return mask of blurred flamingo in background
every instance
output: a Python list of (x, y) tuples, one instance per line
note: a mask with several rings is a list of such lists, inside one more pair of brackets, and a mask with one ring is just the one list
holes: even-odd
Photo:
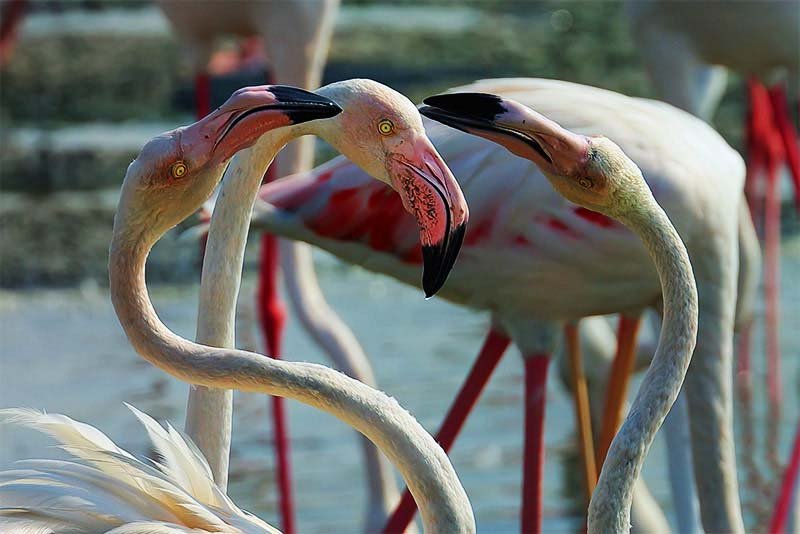
[[(429, 135), (458, 176), (470, 205), (471, 223), (460, 259), (441, 295), (449, 300), (492, 312), (493, 330), (437, 437), (447, 451), (508, 343), (508, 333), (525, 356), (526, 394), (526, 447), (523, 530), (530, 532), (541, 518), (540, 488), (544, 394), (547, 365), (564, 322), (591, 315), (623, 311), (632, 315), (657, 304), (660, 293), (655, 271), (647, 267), (645, 251), (634, 235), (608, 218), (572, 204), (555, 194), (540, 171), (494, 144), (428, 122)], [(531, 79), (485, 80), (455, 91), (494, 93), (523, 102), (568, 128), (587, 134), (602, 133), (615, 141), (639, 165), (655, 195), (675, 223), (693, 259), (701, 300), (701, 334), (687, 381), (693, 418), (693, 443), (701, 458), (696, 467), (703, 480), (704, 505), (709, 512), (708, 530), (741, 531), (730, 414), (730, 390), (727, 379), (732, 353), (732, 331), (736, 302), (737, 215), (745, 173), (741, 158), (705, 123), (669, 106), (567, 82)], [(383, 186), (369, 181), (357, 167), (339, 158), (312, 171), (263, 186), (254, 221), (279, 234), (313, 243), (344, 259), (412, 284), (420, 257), (411, 220), (391, 216), (403, 209)], [(386, 531), (400, 531), (413, 515), (413, 503), (407, 496)]]
[[(700, 2), (649, 0), (645, 1), (628, 1), (626, 6), (633, 35), (643, 55), (648, 73), (661, 98), (710, 122), (725, 88), (728, 70), (747, 78), (747, 98), (749, 109), (745, 129), (748, 170), (746, 184), (747, 198), (754, 220), (763, 233), (765, 266), (764, 290), (765, 304), (765, 333), (767, 364), (767, 386), (770, 422), (768, 452), (773, 468), (777, 468), (777, 447), (781, 400), (779, 323), (780, 319), (780, 187), (779, 172), (784, 164), (788, 166), (793, 183), (797, 206), (800, 210), (800, 148), (786, 99), (786, 85), (797, 95), (800, 72), (800, 3), (796, 0), (774, 1)], [(739, 342), (738, 381), (744, 399), (750, 398), (750, 324), (743, 328)], [(674, 439), (672, 449), (681, 445)]]
[[(800, 4), (797, 0), (760, 2), (746, 1), (732, 3), (649, 0), (629, 2), (627, 6), (633, 34), (642, 52), (649, 75), (661, 98), (710, 122), (724, 89), (728, 69), (748, 78), (748, 100), (750, 107), (746, 128), (748, 160), (748, 200), (756, 222), (763, 225), (765, 244), (765, 283), (769, 395), (773, 409), (779, 409), (780, 399), (778, 322), (779, 316), (778, 292), (779, 288), (780, 203), (777, 172), (784, 163), (788, 165), (795, 189), (795, 199), (800, 210), (800, 150), (785, 96), (785, 85), (800, 80), (800, 54), (796, 45), (800, 36)], [(773, 85), (768, 91), (762, 83)]]
[[(259, 65), (266, 55), (270, 65), (266, 80), (311, 89), (319, 86), (338, 7), (338, 0), (295, 0), (287, 2), (205, 2), (201, 10), (192, 4), (175, 0), (159, 0), (159, 4), (186, 48), (195, 73), (196, 114), (199, 119), (211, 110), (211, 74), (230, 71), (242, 66), (229, 57), (213, 54), (216, 42), (222, 36), (229, 35), (246, 38), (240, 63)], [(285, 318), (285, 311), (278, 292), (277, 271), (279, 261), (282, 266), (289, 296), (300, 321), (337, 368), (369, 385), (376, 385), (373, 371), (363, 350), (352, 332), (327, 303), (317, 281), (310, 250), (306, 245), (294, 242), (278, 243), (272, 235), (263, 234), (261, 246), (261, 265), (257, 295), (259, 315), (268, 353), (274, 357), (280, 356)], [(282, 399), (275, 397), (272, 401), (276, 455), (276, 471), (283, 530), (289, 534), (295, 531), (294, 520), (288, 430)], [(377, 529), (398, 497), (388, 466), (371, 444), (365, 442), (365, 462), (372, 477), (367, 523), (368, 528)], [(307, 137), (293, 142), (280, 153), (275, 166), (270, 171), (280, 176), (309, 169), (313, 161), (313, 138)], [(190, 398), (200, 403), (231, 405), (231, 400), (216, 399), (224, 393), (193, 387)], [(187, 431), (193, 438), (199, 439), (193, 428), (214, 424), (199, 418), (200, 411), (188, 410)]]

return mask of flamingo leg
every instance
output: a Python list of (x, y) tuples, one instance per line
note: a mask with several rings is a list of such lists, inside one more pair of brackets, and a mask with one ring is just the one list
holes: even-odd
[(580, 341), (577, 323), (568, 323), (565, 327), (565, 333), (567, 353), (569, 359), (575, 409), (578, 430), (587, 492), (587, 505), (597, 483), (597, 473), (587, 385), (580, 347)]
[[(506, 335), (493, 328), (488, 333), (480, 353), (461, 388), (455, 398), (436, 436), (437, 441), (445, 452), (449, 452), (465, 422), (467, 417), (473, 408), (509, 344), (510, 340)], [(390, 534), (404, 532), (416, 513), (417, 506), (410, 492), (406, 488), (399, 503), (388, 520), (383, 530), (384, 534)]]
[(599, 442), (597, 453), (597, 463), (600, 472), (611, 443), (617, 431), (621, 420), (628, 388), (635, 361), (636, 340), (641, 324), (641, 316), (620, 315), (617, 336), (618, 340), (617, 353), (610, 369)]
[(544, 436), (544, 426), (546, 395), (546, 385), (548, 366), (550, 359), (548, 354), (538, 354), (525, 358), (525, 420), (523, 470), (523, 490), (521, 514), (521, 533), (540, 533), (542, 529), (544, 455), (545, 457)]
[(795, 192), (795, 202), (797, 210), (800, 214), (800, 140), (797, 132), (793, 126), (785, 92), (784, 86), (775, 86), (769, 90), (769, 96), (772, 107), (774, 120), (777, 131), (780, 136), (783, 146), (785, 159), (790, 171)]

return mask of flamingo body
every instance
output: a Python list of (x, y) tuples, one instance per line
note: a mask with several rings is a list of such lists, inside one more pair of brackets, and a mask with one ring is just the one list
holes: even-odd
[[(475, 308), (494, 310), (510, 316), (566, 320), (646, 307), (658, 300), (660, 289), (657, 276), (639, 239), (622, 225), (604, 216), (573, 204), (555, 192), (537, 167), (522, 159), (511, 157), (496, 144), (426, 120), (427, 133), (459, 180), (470, 207), (471, 220), (457, 264), (440, 294), (449, 300)], [(668, 214), (690, 249), (702, 239), (697, 216), (707, 205), (735, 199), (744, 178), (742, 159), (706, 123), (656, 101), (631, 98), (599, 89), (559, 81), (528, 79), (484, 81), (455, 91), (493, 92), (526, 104), (573, 131), (586, 134), (603, 133), (618, 144), (639, 165), (656, 198)], [(404, 214), (397, 195), (340, 157), (309, 174), (263, 186), (260, 197), (278, 210), (260, 204), (256, 218), (282, 234), (309, 241), (347, 260), (417, 285), (420, 256), (415, 221)]]

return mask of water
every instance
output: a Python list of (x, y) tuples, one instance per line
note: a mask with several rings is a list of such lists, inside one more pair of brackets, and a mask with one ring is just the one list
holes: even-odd
[[(80, 289), (2, 293), (0, 301), (0, 406), (25, 406), (63, 413), (98, 427), (125, 448), (138, 455), (147, 454), (147, 442), (138, 423), (122, 404), (124, 400), (160, 419), (168, 419), (178, 426), (183, 425), (187, 387), (139, 359), (128, 345), (114, 315), (106, 291), (89, 285)], [(343, 264), (319, 253), (320, 278), (330, 302), (349, 323), (372, 359), (380, 386), (419, 418), (424, 427), (434, 432), (479, 346), (489, 317), (436, 300), (424, 301), (421, 291)], [(474, 507), (480, 532), (518, 532), (522, 425), (522, 371), (520, 355), (513, 350), (506, 355), (452, 451), (452, 459)], [(300, 532), (359, 532), (365, 500), (362, 469), (354, 433), (336, 419), (296, 403), (289, 403), (299, 527)], [(230, 494), (239, 505), (278, 525), (265, 397), (237, 393)], [(574, 421), (571, 401), (557, 380), (549, 380), (547, 401), (544, 523), (545, 531), (575, 531), (580, 528), (581, 481), (574, 471)], [(800, 323), (800, 235), (784, 239), (782, 328), (784, 405), (780, 427), (780, 458), (785, 461), (798, 416), (799, 343), (794, 331)], [(163, 320), (178, 333), (193, 338), (198, 288), (193, 287), (158, 287), (153, 292), (153, 300)], [(1, 427), (0, 469), (17, 459), (58, 455), (49, 441), (31, 432)], [(658, 438), (645, 465), (644, 476), (652, 492), (672, 520), (662, 441)], [(324, 358), (295, 322), (289, 322), (285, 347), (292, 359), (322, 362)], [(759, 440), (766, 429), (763, 354), (759, 348), (754, 354), (756, 394), (756, 434)], [(767, 501), (743, 486), (744, 497), (771, 508)], [(250, 276), (244, 282), (244, 294), (250, 298), (254, 282)], [(769, 481), (775, 480), (762, 463)]]

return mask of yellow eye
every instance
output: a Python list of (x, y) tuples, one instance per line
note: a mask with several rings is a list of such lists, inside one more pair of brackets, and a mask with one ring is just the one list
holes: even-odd
[(180, 178), (184, 176), (188, 171), (187, 166), (182, 162), (176, 162), (170, 167), (170, 172), (173, 178)]
[(392, 134), (394, 130), (394, 126), (392, 122), (387, 119), (383, 119), (378, 124), (378, 130), (382, 135), (386, 136)]
[(593, 182), (590, 178), (584, 177), (583, 178), (579, 178), (579, 184), (584, 188), (589, 189), (593, 187)]

